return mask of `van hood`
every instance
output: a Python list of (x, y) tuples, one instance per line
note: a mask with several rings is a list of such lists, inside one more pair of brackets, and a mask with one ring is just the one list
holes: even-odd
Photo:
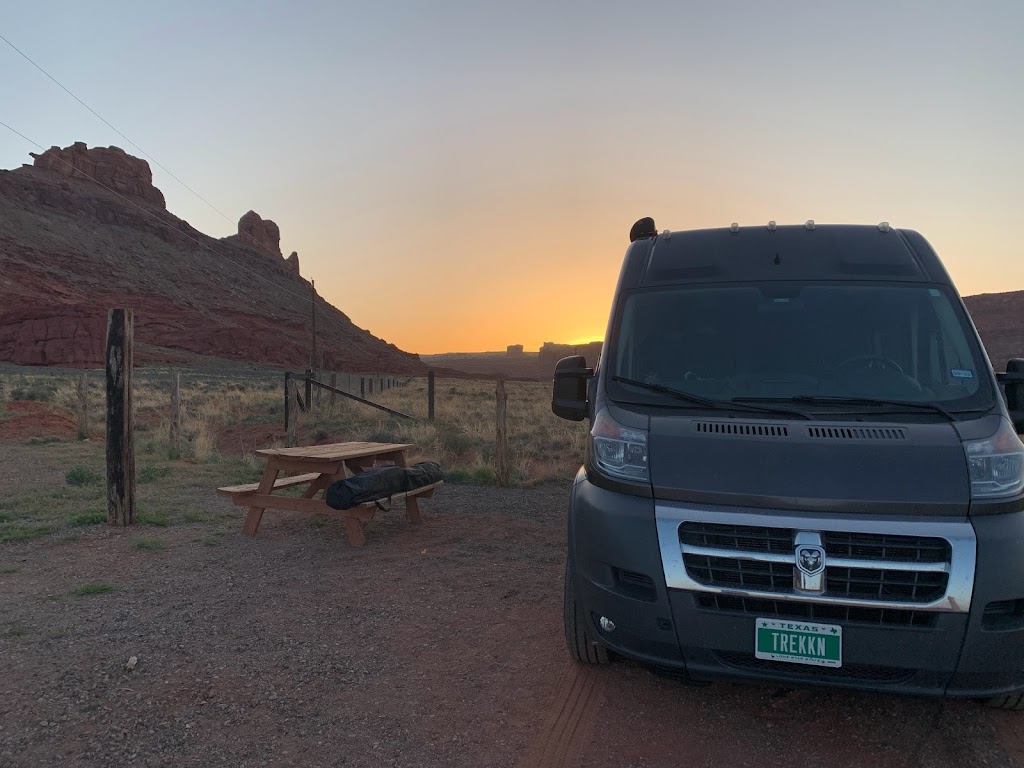
[(698, 503), (835, 513), (968, 516), (970, 491), (967, 458), (956, 430), (950, 423), (910, 423), (786, 421), (754, 419), (681, 418), (679, 414), (650, 417), (649, 462), (654, 498)]

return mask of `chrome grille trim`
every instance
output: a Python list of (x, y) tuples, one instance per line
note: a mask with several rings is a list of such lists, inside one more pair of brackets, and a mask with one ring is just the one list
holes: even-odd
[[(666, 583), (670, 589), (784, 601), (826, 603), (849, 606), (957, 613), (966, 613), (970, 609), (976, 560), (976, 539), (973, 528), (968, 522), (938, 518), (841, 517), (834, 515), (811, 515), (780, 511), (739, 508), (726, 508), (658, 501), (655, 505), (657, 529)], [(945, 595), (927, 603), (787, 593), (703, 584), (690, 577), (683, 562), (683, 552), (764, 562), (794, 564), (793, 555), (681, 545), (679, 528), (684, 521), (765, 528), (787, 528), (805, 531), (886, 534), (946, 539), (950, 546), (950, 562), (861, 560), (852, 558), (828, 558), (829, 566), (901, 571), (948, 572)]]
[[(948, 573), (950, 569), (946, 562), (910, 561), (884, 561), (833, 557), (829, 556), (827, 560), (828, 567), (839, 567), (893, 571), (924, 572), (937, 572)], [(750, 561), (783, 563), (791, 565), (795, 562), (792, 554), (785, 554), (701, 547), (685, 544), (681, 544), (682, 550), (685, 554), (690, 554)]]

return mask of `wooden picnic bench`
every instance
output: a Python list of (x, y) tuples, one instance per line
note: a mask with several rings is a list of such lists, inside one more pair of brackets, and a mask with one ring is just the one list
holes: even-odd
[[(231, 497), (235, 505), (249, 507), (242, 529), (242, 534), (255, 536), (265, 509), (274, 509), (332, 515), (344, 519), (349, 542), (356, 547), (365, 544), (364, 524), (372, 519), (378, 507), (373, 501), (345, 510), (336, 510), (328, 506), (323, 497), (326, 488), (335, 481), (358, 473), (380, 462), (391, 462), (400, 467), (406, 467), (406, 451), (412, 445), (368, 442), (348, 442), (343, 443), (292, 448), (257, 450), (255, 454), (268, 460), (261, 479), (256, 483), (218, 488), (217, 493)], [(404, 498), (407, 519), (413, 523), (421, 523), (418, 497), (430, 498), (442, 483), (438, 482), (405, 493), (395, 494), (392, 498)], [(275, 490), (306, 485), (302, 497), (275, 495)], [(292, 471), (300, 474), (278, 478), (281, 471)]]

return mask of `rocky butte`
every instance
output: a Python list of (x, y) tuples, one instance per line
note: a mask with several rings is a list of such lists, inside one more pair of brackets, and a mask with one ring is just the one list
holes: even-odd
[[(149, 164), (115, 147), (88, 147), (81, 142), (33, 155), (34, 162), (12, 171), (0, 171), (0, 360), (21, 364), (102, 367), (107, 310), (114, 307), (134, 308), (137, 360), (191, 364), (212, 356), (260, 364), (306, 368), (310, 359), (310, 284), (298, 274), (298, 254), (282, 258), (279, 226), (251, 211), (240, 218), (237, 234), (220, 239), (209, 237), (167, 211), (163, 194), (153, 184)], [(354, 325), (342, 312), (321, 299), (317, 305), (317, 347), (324, 367), (359, 372), (419, 373), (425, 369), (418, 357), (402, 351)]]

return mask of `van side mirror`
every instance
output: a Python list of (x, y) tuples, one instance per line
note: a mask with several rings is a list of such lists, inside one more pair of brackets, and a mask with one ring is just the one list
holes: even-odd
[(561, 418), (576, 421), (583, 421), (588, 415), (587, 397), (589, 380), (593, 375), (593, 369), (586, 367), (586, 360), (583, 356), (577, 355), (563, 358), (556, 364), (553, 376), (552, 412)]
[(1024, 358), (1015, 358), (1008, 361), (1006, 373), (997, 374), (997, 378), (1004, 388), (1010, 417), (1018, 434), (1024, 434)]

